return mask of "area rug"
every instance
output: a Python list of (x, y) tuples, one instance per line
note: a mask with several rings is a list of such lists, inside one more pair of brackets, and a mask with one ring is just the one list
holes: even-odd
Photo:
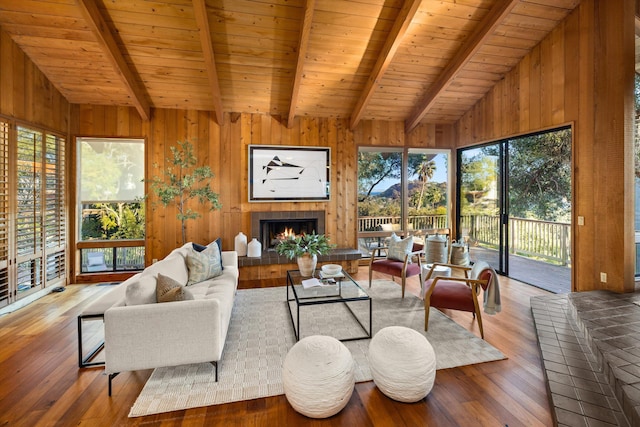
[[(130, 411), (129, 418), (196, 407), (206, 406), (284, 394), (281, 377), (283, 362), (288, 350), (296, 343), (286, 300), (286, 287), (244, 290), (239, 290), (236, 297), (222, 361), (219, 365), (219, 382), (215, 382), (214, 367), (209, 363), (187, 365), (155, 369)], [(386, 326), (399, 325), (412, 328), (424, 334), (432, 345), (436, 354), (436, 369), (442, 369), (504, 359), (505, 357), (500, 351), (454, 322), (437, 310), (430, 310), (429, 331), (424, 332), (424, 310), (423, 301), (409, 293), (402, 300), (400, 285), (386, 280), (375, 280), (371, 288), (365, 287), (373, 301), (373, 334)], [(340, 339), (361, 336), (364, 332), (342, 303), (301, 307), (301, 337), (319, 334), (330, 335)], [(367, 358), (370, 339), (344, 342), (356, 361), (356, 382), (368, 381), (372, 379)], [(368, 302), (349, 302), (350, 308), (368, 328)]]

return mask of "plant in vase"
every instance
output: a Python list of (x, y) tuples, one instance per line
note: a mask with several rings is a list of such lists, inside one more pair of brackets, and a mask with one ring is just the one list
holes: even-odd
[(329, 243), (328, 238), (323, 234), (316, 234), (315, 232), (311, 234), (303, 234), (286, 238), (279, 243), (275, 248), (278, 254), (283, 255), (292, 260), (296, 258), (300, 272), (304, 276), (312, 276), (317, 263), (317, 256), (327, 254), (335, 245)]
[[(166, 159), (166, 165), (163, 172), (165, 177), (154, 176), (150, 181), (150, 188), (155, 194), (158, 200), (152, 203), (152, 207), (159, 203), (164, 207), (174, 204), (177, 210), (177, 219), (181, 224), (182, 243), (186, 243), (186, 220), (199, 218), (203, 215), (198, 211), (191, 209), (188, 202), (193, 198), (201, 204), (209, 207), (211, 211), (221, 208), (218, 194), (213, 191), (211, 182), (214, 175), (209, 166), (205, 165), (196, 167), (197, 161), (192, 144), (187, 141), (178, 141), (177, 146), (170, 146), (172, 156)], [(155, 168), (161, 168), (156, 163)]]

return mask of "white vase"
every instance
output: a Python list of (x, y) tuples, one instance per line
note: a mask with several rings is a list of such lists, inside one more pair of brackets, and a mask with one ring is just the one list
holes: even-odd
[(235, 245), (234, 246), (234, 250), (237, 252), (238, 256), (246, 256), (247, 254), (247, 239), (246, 234), (245, 236), (241, 230), (236, 237), (234, 241)]
[(262, 247), (261, 243), (255, 238), (254, 238), (248, 243), (247, 248), (247, 256), (250, 257), (261, 257), (261, 253)]
[(299, 270), (301, 275), (305, 277), (309, 277), (313, 276), (317, 263), (317, 255), (312, 255), (306, 254), (297, 258), (297, 262)]

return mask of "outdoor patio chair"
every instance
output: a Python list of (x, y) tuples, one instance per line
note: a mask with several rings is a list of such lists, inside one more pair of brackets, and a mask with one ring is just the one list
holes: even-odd
[(100, 252), (88, 252), (87, 255), (87, 263), (86, 272), (93, 272), (106, 271), (108, 268), (105, 262), (104, 253)]

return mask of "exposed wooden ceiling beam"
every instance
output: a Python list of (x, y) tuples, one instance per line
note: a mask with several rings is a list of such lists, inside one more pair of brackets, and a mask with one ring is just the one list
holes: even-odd
[(486, 40), (495, 30), (513, 9), (518, 4), (519, 0), (502, 0), (496, 3), (487, 15), (477, 26), (475, 31), (444, 69), (437, 79), (426, 93), (422, 100), (413, 111), (409, 118), (405, 122), (405, 131), (409, 132), (415, 128), (429, 110), (434, 104), (439, 94), (448, 88), (457, 74), (469, 61), (473, 56), (482, 46)]
[(95, 2), (95, 0), (76, 0), (88, 24), (97, 38), (98, 41), (115, 70), (122, 80), (135, 107), (143, 120), (148, 121), (150, 118), (150, 105), (143, 89), (137, 82), (135, 75), (131, 70), (119, 49), (118, 45)]
[(422, 0), (405, 0), (405, 1), (397, 17), (374, 66), (370, 75), (351, 115), (350, 126), (351, 130), (355, 129), (372, 97), (376, 87), (392, 60), (407, 30), (419, 8)]
[(304, 8), (304, 16), (302, 20), (297, 52), (296, 67), (290, 102), (289, 112), (287, 122), (287, 127), (290, 128), (293, 126), (293, 121), (295, 117), (297, 104), (299, 95), (299, 91), (303, 73), (305, 59), (308, 47), (315, 4), (315, 0), (306, 0)]
[(214, 103), (214, 107), (217, 123), (222, 126), (224, 118), (221, 95), (211, 36), (208, 17), (205, 0), (193, 0), (194, 12), (197, 25), (199, 32), (210, 88)]

